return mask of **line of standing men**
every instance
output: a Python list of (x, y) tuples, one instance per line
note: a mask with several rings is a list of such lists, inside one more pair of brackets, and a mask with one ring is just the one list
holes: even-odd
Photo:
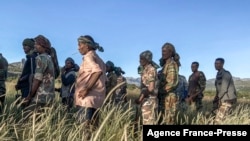
[[(179, 74), (180, 61), (180, 57), (176, 51), (174, 46), (170, 43), (165, 43), (162, 47), (162, 57), (160, 60), (160, 65), (162, 66), (162, 70), (160, 70), (157, 78), (157, 73), (158, 65), (152, 60), (153, 56), (151, 51), (147, 50), (140, 54), (140, 65), (138, 68), (138, 72), (141, 76), (141, 93), (139, 97), (135, 102), (141, 105), (141, 109), (142, 119), (144, 125), (162, 124), (176, 124), (175, 116), (179, 105), (185, 101), (188, 105), (195, 104), (197, 112), (203, 107), (202, 103), (203, 93), (205, 89), (206, 85), (206, 78), (203, 72), (198, 70), (199, 64), (198, 62), (192, 62), (191, 67), (193, 73), (189, 76), (188, 83), (185, 78)], [(214, 109), (217, 110), (214, 121), (214, 124), (220, 124), (225, 117), (231, 113), (233, 105), (235, 105), (237, 98), (236, 92), (232, 76), (229, 71), (224, 70), (223, 66), (224, 64), (224, 58), (217, 58), (215, 61), (215, 67), (218, 72), (215, 83), (216, 89), (216, 94), (214, 102)], [(157, 115), (160, 115), (160, 119), (161, 120), (157, 121)], [(184, 87), (186, 88), (178, 88), (178, 86)], [(182, 91), (181, 93), (178, 91)]]
[[(157, 113), (158, 109), (161, 114), (161, 120), (167, 124), (175, 124), (175, 116), (179, 99), (176, 93), (176, 88), (178, 84), (180, 57), (171, 43), (165, 43), (162, 47), (162, 69), (160, 74), (157, 74), (158, 65), (152, 61), (153, 54), (148, 50), (140, 54), (141, 76), (141, 95), (135, 102), (142, 105), (142, 115), (144, 124), (155, 124), (156, 118), (155, 113)], [(80, 67), (75, 86), (75, 105), (79, 108), (78, 117), (79, 121), (86, 120), (91, 121), (95, 115), (97, 116), (96, 112), (102, 105), (104, 101), (106, 93), (106, 84), (107, 80), (106, 73), (106, 65), (96, 52), (96, 50), (103, 52), (103, 48), (96, 43), (92, 37), (88, 35), (78, 37), (78, 50), (84, 57), (84, 58)], [(51, 106), (55, 97), (54, 76), (53, 63), (49, 54), (50, 52), (51, 45), (48, 39), (42, 35), (39, 35), (34, 38), (34, 46), (38, 54), (35, 58), (35, 69), (34, 74), (31, 87), (22, 90), (22, 95), (25, 97), (24, 104), (31, 105), (27, 109), (31, 111), (35, 109), (38, 110), (43, 107)], [(215, 60), (215, 66), (218, 71), (216, 78), (216, 96), (214, 101), (216, 101), (218, 111), (216, 115), (216, 119), (217, 123), (225, 117), (229, 112), (233, 104), (235, 104), (237, 97), (231, 74), (223, 68), (224, 60), (222, 57)], [(205, 74), (198, 70), (199, 63), (195, 61), (192, 65), (193, 74), (189, 78), (190, 87), (189, 88), (187, 101), (195, 101), (195, 99), (201, 99), (205, 84), (198, 81), (200, 78), (205, 80)], [(27, 49), (28, 44), (23, 44), (25, 52), (28, 55), (33, 54)], [(196, 101), (197, 109), (201, 109), (201, 100)], [(6, 68), (0, 67), (2, 74), (6, 74)], [(1, 80), (6, 80), (6, 75), (2, 75)], [(24, 73), (19, 80), (20, 82), (25, 75)], [(6, 92), (1, 92), (1, 97)], [(34, 67), (30, 67), (32, 71)], [(20, 86), (23, 83), (19, 82)], [(2, 99), (1, 102), (3, 106)]]

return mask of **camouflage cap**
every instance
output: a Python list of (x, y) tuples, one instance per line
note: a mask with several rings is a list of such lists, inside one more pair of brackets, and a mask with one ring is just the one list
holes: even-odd
[(152, 60), (153, 56), (152, 52), (148, 50), (145, 51), (140, 54), (140, 56), (146, 59), (149, 63), (153, 65), (153, 68), (154, 66), (157, 70), (159, 67), (159, 65), (158, 65)]
[(152, 62), (152, 58), (153, 56), (151, 51), (147, 50), (143, 52), (139, 55), (144, 58), (149, 62)]

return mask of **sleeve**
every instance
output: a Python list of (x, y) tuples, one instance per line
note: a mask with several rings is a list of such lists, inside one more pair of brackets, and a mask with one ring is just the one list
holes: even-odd
[(200, 72), (199, 81), (198, 82), (201, 90), (204, 91), (206, 87), (206, 78), (204, 73), (202, 72)]
[(44, 57), (38, 56), (36, 58), (36, 66), (34, 78), (41, 81), (43, 78), (44, 73), (46, 69), (48, 66), (47, 61), (44, 59), (42, 58)]
[(148, 73), (148, 78), (147, 76), (148, 80), (146, 81), (151, 82), (155, 82), (156, 80), (156, 72), (154, 68), (151, 68)]
[(88, 56), (87, 56), (84, 58), (86, 62), (87, 65), (88, 63), (88, 68), (90, 68), (92, 73), (98, 72), (102, 72), (101, 66), (99, 65), (95, 56), (91, 55), (90, 55)]

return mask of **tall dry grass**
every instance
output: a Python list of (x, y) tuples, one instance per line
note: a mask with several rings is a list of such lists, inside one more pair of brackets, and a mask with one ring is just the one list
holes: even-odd
[[(15, 103), (15, 96), (16, 92), (14, 89), (15, 81), (7, 82), (7, 88), (6, 105), (0, 117), (0, 140), (7, 141), (85, 141), (90, 130), (91, 133), (90, 140), (97, 141), (138, 141), (142, 140), (142, 126), (140, 122), (135, 125), (136, 106), (133, 102), (135, 98), (139, 96), (139, 90), (128, 90), (128, 94), (129, 102), (125, 104), (117, 105), (116, 106), (108, 102), (100, 109), (99, 125), (97, 129), (87, 128), (82, 124), (77, 122), (77, 119), (75, 114), (76, 110), (72, 108), (71, 112), (67, 112), (66, 108), (61, 105), (58, 92), (57, 94), (56, 103), (50, 108), (45, 109), (45, 112), (39, 115), (35, 113), (32, 115), (28, 121), (24, 122), (22, 112), (19, 105)], [(187, 110), (178, 112), (176, 119), (179, 125), (187, 124), (191, 125), (198, 124), (204, 124), (206, 125), (211, 124), (213, 118), (209, 113), (212, 106), (210, 97), (205, 97), (203, 110), (201, 112), (197, 112), (190, 108)], [(234, 111), (222, 124), (250, 124), (250, 115), (249, 100), (244, 101), (240, 100)]]

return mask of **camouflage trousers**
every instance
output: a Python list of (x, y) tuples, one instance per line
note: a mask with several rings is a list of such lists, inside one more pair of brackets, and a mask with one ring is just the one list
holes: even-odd
[(164, 122), (166, 124), (174, 124), (175, 122), (175, 117), (178, 106), (178, 102), (179, 103), (177, 95), (174, 93), (172, 92), (162, 96), (160, 98), (159, 109), (160, 114), (161, 112), (161, 119), (162, 121), (159, 122)]
[(142, 117), (143, 125), (156, 125), (157, 123), (157, 119), (158, 103), (158, 99), (155, 97), (148, 97), (150, 98), (145, 98), (143, 102), (141, 107), (141, 111)]
[(221, 124), (229, 114), (231, 114), (234, 103), (232, 102), (222, 102), (221, 104), (220, 102), (219, 108), (217, 110), (214, 121), (214, 124)]

